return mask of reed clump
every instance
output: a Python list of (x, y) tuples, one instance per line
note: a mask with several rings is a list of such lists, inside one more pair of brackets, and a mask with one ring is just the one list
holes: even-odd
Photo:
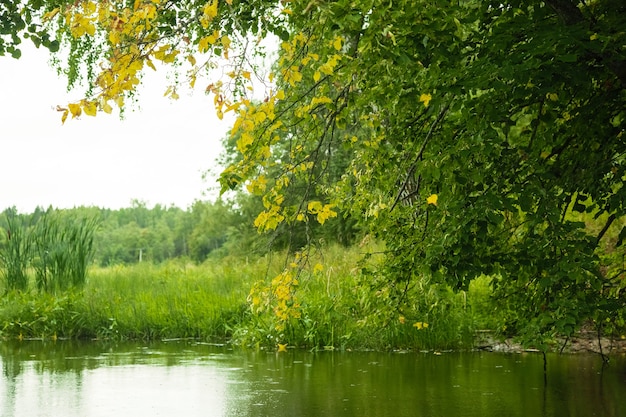
[(94, 233), (98, 225), (98, 219), (94, 217), (89, 218), (70, 216), (62, 212), (51, 208), (36, 218), (29, 216), (19, 216), (14, 208), (5, 211), (5, 238), (0, 243), (0, 267), (6, 291), (27, 291), (33, 280), (37, 290), (41, 293), (46, 292), (50, 293), (83, 287), (87, 276), (87, 271), (93, 256)]

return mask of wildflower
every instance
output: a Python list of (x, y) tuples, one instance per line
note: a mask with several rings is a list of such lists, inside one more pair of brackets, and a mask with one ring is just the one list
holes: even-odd
[(279, 343), (277, 344), (278, 348), (277, 352), (287, 352), (287, 344), (281, 344)]
[(415, 322), (413, 325), (413, 327), (415, 327), (419, 330), (425, 329), (428, 328), (429, 324), (425, 322)]
[(404, 316), (400, 316), (399, 318), (399, 322), (402, 324), (405, 324), (406, 320)]

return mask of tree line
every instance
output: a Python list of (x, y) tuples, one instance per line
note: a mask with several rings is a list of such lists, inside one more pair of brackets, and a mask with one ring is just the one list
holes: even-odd
[[(19, 213), (13, 208), (6, 208), (0, 217), (0, 227), (3, 231), (0, 241), (0, 251), (7, 251), (9, 240), (36, 233), (51, 215), (93, 226), (93, 246), (89, 260), (94, 264), (103, 267), (121, 264), (132, 264), (140, 262), (160, 263), (173, 258), (187, 258), (196, 263), (204, 262), (210, 257), (219, 257), (227, 255), (243, 255), (262, 254), (272, 249), (283, 249), (306, 243), (306, 236), (291, 231), (287, 236), (261, 236), (254, 227), (255, 206), (261, 205), (260, 201), (242, 194), (239, 198), (232, 200), (218, 199), (214, 201), (197, 200), (187, 209), (157, 204), (150, 208), (144, 201), (133, 200), (129, 207), (118, 209), (81, 206), (69, 209), (61, 209), (37, 207), (32, 213)], [(330, 243), (337, 241), (344, 244), (352, 243), (355, 234), (354, 230), (349, 238), (332, 232), (327, 233), (323, 239)], [(64, 223), (64, 227), (69, 230), (71, 223)]]

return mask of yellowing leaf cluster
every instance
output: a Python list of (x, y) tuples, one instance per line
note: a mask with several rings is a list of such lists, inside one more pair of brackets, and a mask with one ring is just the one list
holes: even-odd
[(309, 213), (317, 216), (317, 220), (320, 224), (324, 224), (329, 218), (337, 217), (337, 212), (332, 209), (335, 206), (332, 204), (327, 204), (323, 205), (320, 201), (312, 201), (307, 204), (307, 209)]
[(293, 262), (279, 274), (274, 277), (269, 284), (262, 281), (257, 281), (252, 288), (247, 299), (252, 312), (255, 314), (271, 313), (276, 321), (274, 326), (277, 331), (283, 331), (290, 319), (297, 319), (301, 317), (301, 306), (296, 294), (299, 284), (297, 276), (300, 269), (301, 265), (306, 263), (306, 258), (299, 254), (295, 254), (296, 262)]
[[(191, 39), (185, 35), (182, 40), (165, 36), (157, 30), (157, 21), (163, 13), (171, 12), (171, 3), (158, 0), (135, 0), (129, 3), (118, 0), (105, 1), (93, 0), (79, 0), (55, 9), (45, 15), (45, 20), (49, 21), (56, 15), (61, 13), (71, 36), (77, 39), (87, 36), (97, 38), (108, 50), (102, 55), (103, 60), (92, 66), (100, 71), (93, 78), (97, 90), (90, 101), (96, 105), (96, 113), (101, 110), (109, 114), (112, 110), (111, 104), (124, 105), (125, 99), (139, 84), (140, 73), (147, 66), (156, 71), (155, 61), (169, 66), (180, 61), (180, 55), (194, 68), (188, 72), (189, 83), (193, 88), (197, 78), (198, 70), (194, 53), (206, 53), (215, 45), (219, 45), (223, 57), (227, 59), (232, 42), (230, 37), (215, 30), (210, 34)], [(219, 13), (219, 0), (210, 0), (205, 2), (201, 9), (200, 24), (207, 29)], [(216, 106), (218, 115), (222, 116), (224, 112), (223, 105), (232, 105), (222, 95), (221, 86), (216, 83), (206, 90), (216, 94)], [(81, 113), (93, 114), (93, 105), (86, 107), (80, 103), (74, 103), (72, 108), (81, 107)], [(166, 95), (171, 98), (177, 98), (176, 88), (171, 88)], [(70, 113), (74, 118), (80, 115), (78, 111), (71, 112), (68, 106), (64, 121)], [(250, 71), (237, 73), (249, 81), (251, 78)], [(231, 5), (233, 0), (226, 0), (226, 5)], [(102, 36), (95, 36), (100, 32)]]
[(218, 10), (218, 0), (211, 0), (206, 3), (203, 9), (203, 13), (200, 19), (200, 22), (203, 28), (207, 29), (212, 20), (217, 16)]
[(254, 226), (261, 232), (265, 231), (274, 230), (277, 228), (280, 223), (282, 223), (285, 218), (280, 212), (280, 206), (273, 206), (267, 210), (265, 210), (258, 215), (254, 222)]

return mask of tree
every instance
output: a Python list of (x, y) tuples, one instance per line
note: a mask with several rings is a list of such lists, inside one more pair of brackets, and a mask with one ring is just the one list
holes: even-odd
[[(588, 318), (600, 322), (625, 308), (623, 263), (607, 265), (599, 249), (608, 233), (617, 236), (613, 250), (623, 254), (624, 229), (613, 231), (625, 218), (626, 31), (626, 6), (618, 1), (463, 1), (446, 3), (406, 0), (274, 2), (266, 0), (93, 2), (51, 2), (44, 19), (69, 48), (70, 82), (83, 72), (89, 88), (85, 99), (63, 108), (63, 119), (112, 111), (111, 102), (122, 107), (145, 67), (156, 68), (154, 62), (189, 66), (188, 79), (193, 87), (206, 67), (222, 65), (227, 79), (207, 81), (206, 90), (214, 95), (217, 115), (231, 110), (238, 117), (231, 131), (241, 156), (220, 176), (224, 190), (244, 186), (262, 195), (264, 208), (254, 222), (261, 231), (312, 220), (326, 225), (342, 210), (350, 210), (366, 230), (386, 243), (385, 280), (399, 291), (418, 274), (463, 290), (478, 274), (492, 274), (497, 297), (516, 314), (511, 321), (528, 342), (540, 345), (556, 333), (570, 334)], [(279, 39), (280, 49), (272, 72), (264, 73), (254, 54), (260, 38), (271, 34)], [(330, 175), (340, 149), (348, 159), (339, 176)], [(301, 199), (288, 198), (295, 184), (307, 184), (315, 193), (300, 193)], [(576, 213), (604, 221), (593, 234)], [(177, 85), (171, 85), (165, 93), (176, 99)], [(287, 293), (296, 289), (291, 279)]]
[(43, 6), (42, 0), (31, 0), (26, 2), (20, 1), (7, 1), (0, 3), (0, 57), (9, 54), (14, 58), (18, 58), (22, 55), (19, 46), (24, 38), (29, 38), (38, 47), (42, 45), (47, 48), (52, 52), (58, 51), (59, 47), (59, 42), (51, 38), (50, 34), (37, 21), (37, 13)]

